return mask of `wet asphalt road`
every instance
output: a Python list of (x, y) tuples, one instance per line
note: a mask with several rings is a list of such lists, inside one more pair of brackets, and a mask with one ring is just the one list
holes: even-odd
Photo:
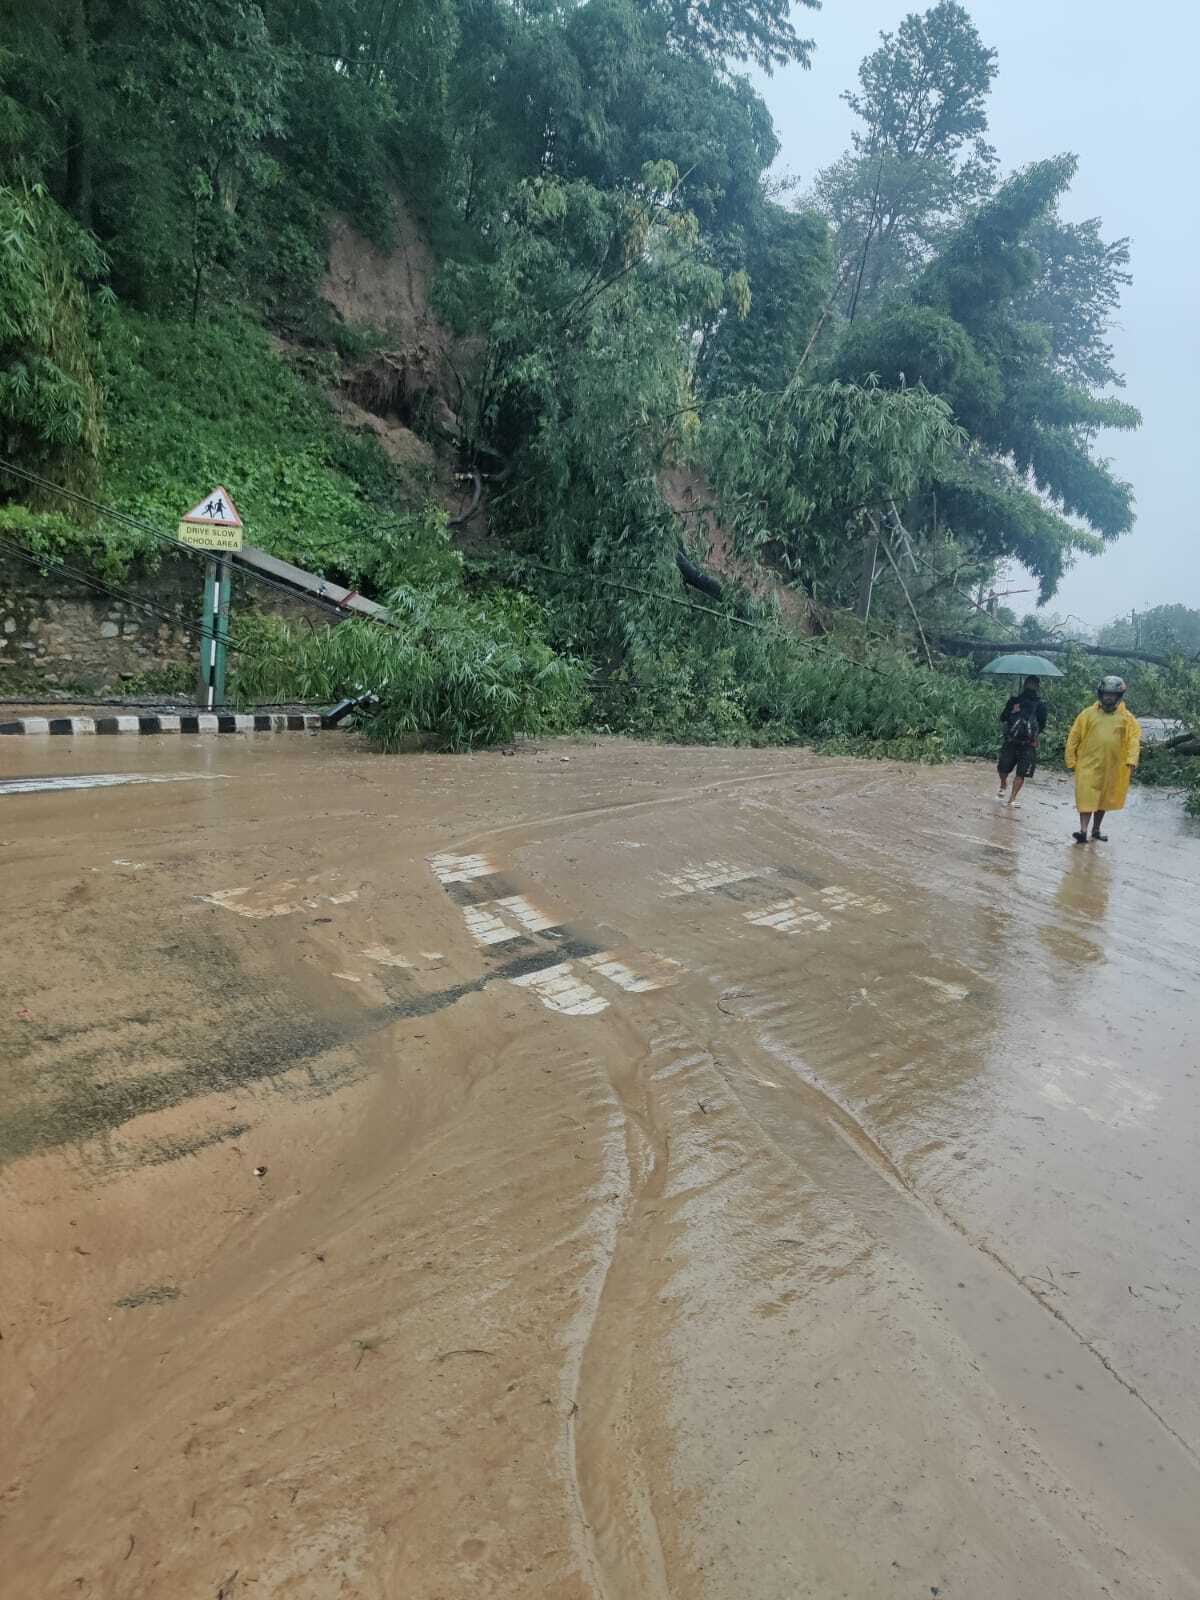
[(1040, 775), (1014, 813), (994, 807), (987, 767), (903, 768), (785, 752), (666, 750), (612, 741), (461, 758), (377, 758), (340, 735), (15, 741), (0, 744), (0, 856), (7, 937), (0, 955), (0, 1141), (10, 1272), (2, 1400), (15, 1423), (1, 1544), (41, 1594), (206, 1595), (235, 1568), (247, 1594), (700, 1597), (1200, 1595), (1200, 1248), (1199, 831), (1171, 795), (1137, 793), (1102, 847), (1072, 847), (1069, 786)]

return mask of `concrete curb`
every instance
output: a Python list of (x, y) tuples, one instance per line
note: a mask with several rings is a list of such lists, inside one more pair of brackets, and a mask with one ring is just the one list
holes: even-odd
[(143, 716), (121, 715), (114, 716), (26, 717), (0, 723), (0, 735), (48, 735), (164, 734), (173, 733), (194, 734), (241, 733), (321, 730), (323, 723), (320, 713), (258, 713), (254, 714), (165, 713)]

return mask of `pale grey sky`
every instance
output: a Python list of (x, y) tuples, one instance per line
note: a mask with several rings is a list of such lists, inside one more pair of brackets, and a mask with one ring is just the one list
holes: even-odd
[[(1079, 156), (1079, 172), (1064, 209), (1072, 219), (1100, 216), (1106, 237), (1131, 236), (1134, 276), (1113, 335), (1118, 367), (1128, 378), (1123, 397), (1141, 409), (1144, 426), (1134, 434), (1111, 434), (1101, 443), (1119, 474), (1134, 483), (1138, 516), (1134, 531), (1097, 558), (1080, 558), (1049, 607), (1096, 625), (1127, 609), (1177, 601), (1200, 609), (1200, 517), (1193, 475), (1200, 457), (1196, 396), (1200, 367), (1200, 223), (1195, 65), (1200, 55), (1200, 6), (1183, 0), (965, 0), (984, 41), (999, 51), (999, 70), (990, 102), (990, 135), (1005, 170), (1069, 149)], [(797, 10), (797, 26), (817, 43), (811, 72), (790, 68), (760, 83), (782, 142), (780, 164), (805, 181), (848, 146), (853, 117), (839, 93), (855, 84), (859, 62), (909, 11), (927, 8), (904, 0), (825, 0), (822, 11)], [(1028, 596), (1009, 602), (1023, 613)]]

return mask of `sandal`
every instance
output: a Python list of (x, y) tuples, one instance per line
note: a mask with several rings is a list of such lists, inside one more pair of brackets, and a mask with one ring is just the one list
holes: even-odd
[(1077, 831), (1073, 833), (1073, 838), (1077, 844), (1086, 845), (1088, 842), (1088, 835), (1084, 832)]

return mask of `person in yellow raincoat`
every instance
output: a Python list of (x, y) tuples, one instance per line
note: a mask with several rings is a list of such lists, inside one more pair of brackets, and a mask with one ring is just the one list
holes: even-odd
[(1075, 772), (1075, 792), (1080, 828), (1073, 836), (1078, 844), (1088, 844), (1090, 821), (1092, 841), (1108, 841), (1101, 828), (1106, 812), (1123, 808), (1132, 774), (1139, 760), (1141, 730), (1139, 724), (1122, 701), (1127, 687), (1121, 678), (1111, 674), (1100, 681), (1097, 702), (1080, 713), (1073, 724), (1066, 744), (1066, 765)]

